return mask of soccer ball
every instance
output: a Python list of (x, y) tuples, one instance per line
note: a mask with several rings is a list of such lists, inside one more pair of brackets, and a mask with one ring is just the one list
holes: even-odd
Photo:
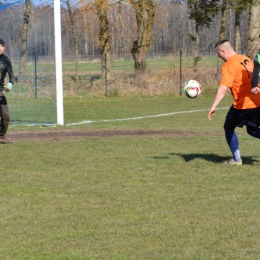
[(195, 80), (189, 80), (184, 83), (183, 91), (186, 96), (190, 98), (194, 98), (198, 97), (201, 93), (201, 87), (200, 83)]

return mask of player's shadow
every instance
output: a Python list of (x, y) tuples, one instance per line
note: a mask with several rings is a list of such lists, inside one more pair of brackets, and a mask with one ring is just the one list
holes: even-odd
[[(215, 163), (222, 163), (230, 159), (230, 156), (220, 156), (216, 154), (212, 153), (207, 154), (191, 153), (186, 154), (176, 153), (170, 153), (169, 155), (165, 156), (157, 157), (159, 156), (152, 157), (155, 159), (170, 159), (171, 156), (179, 156), (181, 157), (187, 162), (191, 161), (195, 159), (201, 159)], [(254, 160), (252, 156), (244, 156), (242, 157), (243, 161), (243, 164), (251, 165), (256, 162), (257, 162), (258, 164), (259, 160), (255, 159)]]

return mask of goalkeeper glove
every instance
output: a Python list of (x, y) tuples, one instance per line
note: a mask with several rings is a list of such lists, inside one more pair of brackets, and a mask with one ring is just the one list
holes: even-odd
[(4, 89), (7, 93), (8, 92), (12, 90), (12, 85), (13, 87), (12, 83), (8, 83), (4, 85)]

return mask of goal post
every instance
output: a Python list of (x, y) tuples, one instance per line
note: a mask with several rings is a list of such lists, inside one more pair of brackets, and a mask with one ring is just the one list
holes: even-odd
[(54, 32), (55, 38), (55, 53), (56, 83), (56, 89), (57, 109), (57, 124), (60, 125), (64, 125), (64, 119), (63, 98), (63, 87), (62, 66), (62, 55), (61, 34), (61, 26), (60, 5), (60, 0), (54, 0), (54, 20), (55, 34)]

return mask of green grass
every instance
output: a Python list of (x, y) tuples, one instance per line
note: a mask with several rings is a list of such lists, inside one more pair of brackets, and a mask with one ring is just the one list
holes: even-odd
[[(176, 56), (175, 57), (161, 58), (152, 59), (148, 58), (147, 63), (149, 69), (154, 70), (167, 69), (180, 68), (180, 57)], [(115, 71), (119, 70), (122, 71), (133, 71), (134, 63), (133, 58), (128, 60), (113, 60), (111, 63), (112, 70)], [(217, 64), (217, 56), (202, 56), (198, 64), (200, 68), (216, 68)], [(79, 72), (94, 71), (100, 71), (100, 62), (80, 62), (78, 65)], [(194, 57), (182, 57), (182, 64), (183, 68), (193, 68)], [(75, 71), (75, 62), (63, 62), (63, 73)]]
[[(169, 68), (170, 69), (175, 68), (179, 68), (180, 64), (180, 55), (172, 56), (169, 55), (165, 58), (159, 57), (150, 58), (149, 56), (147, 59), (147, 64), (149, 69), (156, 70)], [(111, 64), (112, 70), (129, 71), (133, 71), (134, 65), (134, 61), (131, 56), (129, 59), (112, 59)], [(100, 61), (95, 62), (89, 61), (79, 61), (78, 68), (79, 72), (100, 71), (101, 65)], [(198, 64), (200, 68), (216, 68), (217, 64), (217, 55), (206, 55), (201, 57), (201, 59)], [(193, 56), (186, 56), (182, 55), (182, 64), (183, 68), (193, 68), (194, 58)], [(39, 75), (42, 75), (39, 72), (50, 71), (48, 70), (55, 68), (54, 64), (50, 63), (45, 64), (43, 63), (37, 63), (37, 68)], [(63, 73), (75, 71), (75, 62), (63, 62)], [(35, 63), (30, 63), (32, 64), (27, 64), (26, 68), (28, 73), (34, 75), (35, 71)], [(18, 66), (14, 64), (13, 68), (14, 72), (18, 72)], [(27, 80), (33, 78), (30, 76), (28, 76)]]
[[(82, 129), (86, 131), (103, 130), (164, 130), (175, 131), (184, 135), (169, 135), (94, 137), (77, 137), (62, 141), (26, 142), (17, 142), (9, 146), (0, 146), (2, 153), (2, 165), (0, 189), (1, 202), (0, 211), (0, 259), (158, 259), (221, 259), (259, 259), (260, 250), (259, 245), (260, 206), (259, 183), (260, 149), (256, 139), (249, 137), (244, 129), (238, 129), (244, 165), (240, 167), (223, 165), (222, 161), (231, 157), (224, 138), (222, 126), (227, 109), (219, 109), (210, 123), (207, 119), (207, 114), (214, 97), (202, 97), (192, 100), (183, 97), (169, 98), (109, 99), (69, 98), (64, 100), (66, 124), (86, 120), (98, 121), (91, 124), (59, 127), (56, 129)], [(135, 120), (102, 122), (98, 120), (136, 117), (186, 111), (191, 110), (204, 110), (199, 112), (179, 114)], [(226, 97), (220, 107), (228, 107), (231, 103), (231, 97)], [(9, 131), (27, 130), (32, 128), (11, 127)]]

